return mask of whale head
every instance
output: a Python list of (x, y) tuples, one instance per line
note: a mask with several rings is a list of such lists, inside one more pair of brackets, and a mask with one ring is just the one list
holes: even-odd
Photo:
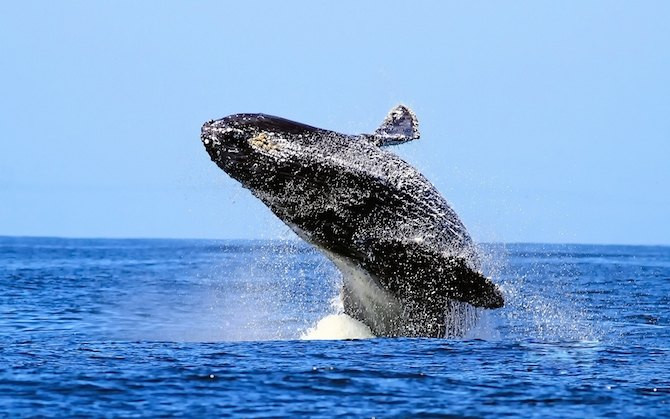
[[(379, 128), (373, 134), (346, 135), (273, 116), (264, 114), (233, 114), (220, 119), (207, 121), (201, 128), (201, 139), (210, 157), (221, 169), (253, 191), (272, 190), (283, 189), (283, 185), (292, 178), (309, 173), (320, 172), (346, 160), (349, 166), (368, 165), (364, 161), (371, 153), (376, 154), (379, 147), (398, 144), (419, 138), (418, 125), (415, 114), (403, 105), (399, 105), (389, 113)], [(368, 168), (361, 167), (363, 172)]]
[(278, 187), (277, 183), (283, 183), (308, 166), (316, 141), (325, 141), (323, 137), (335, 137), (339, 134), (274, 116), (262, 114), (235, 114), (219, 119), (206, 122), (201, 129), (201, 139), (211, 159), (224, 171), (247, 187), (253, 190), (274, 189)]

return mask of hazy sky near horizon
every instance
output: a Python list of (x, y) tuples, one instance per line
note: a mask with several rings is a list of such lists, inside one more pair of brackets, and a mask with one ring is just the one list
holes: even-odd
[(299, 1), (278, 2), (155, 2), (24, 1), (0, 4), (0, 235), (99, 237), (283, 238), (288, 228), (210, 161), (199, 140), (200, 125), (206, 120), (240, 112), (264, 112), (351, 134), (374, 130), (391, 107), (402, 102), (413, 108), (419, 119), (422, 139), (393, 149), (418, 168), (440, 189), (478, 241), (670, 244), (670, 1), (415, 2)]

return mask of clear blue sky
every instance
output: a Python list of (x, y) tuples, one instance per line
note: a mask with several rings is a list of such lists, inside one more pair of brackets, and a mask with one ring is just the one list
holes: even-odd
[(271, 238), (286, 235), (286, 229), (259, 203), (211, 163), (199, 140), (200, 125), (206, 120), (238, 112), (265, 112), (348, 133), (373, 131), (390, 108), (399, 102), (411, 106), (419, 117), (422, 139), (394, 149), (426, 174), (444, 194), (479, 241), (503, 241), (670, 244), (670, 2), (665, 1), (391, 2), (269, 2), (9, 1), (0, 3), (0, 235), (111, 237)]

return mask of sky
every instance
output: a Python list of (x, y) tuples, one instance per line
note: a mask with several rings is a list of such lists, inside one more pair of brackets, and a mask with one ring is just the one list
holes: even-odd
[(134, 1), (0, 2), (0, 235), (84, 237), (290, 238), (289, 230), (260, 203), (211, 162), (198, 138), (202, 122), (238, 112), (263, 112), (346, 133), (372, 132), (394, 104), (405, 103), (417, 113), (423, 138), (393, 149), (427, 176), (452, 205), (477, 241), (575, 243), (670, 244), (670, 1), (609, 1), (422, 2), (296, 1), (212, 2)]

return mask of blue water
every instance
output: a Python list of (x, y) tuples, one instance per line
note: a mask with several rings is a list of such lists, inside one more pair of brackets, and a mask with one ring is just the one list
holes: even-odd
[(387, 417), (427, 415), (556, 417), (629, 416), (670, 416), (670, 247), (530, 245), (484, 246), (486, 269), (504, 288), (508, 303), (505, 309), (485, 314), (480, 325), (464, 339), (387, 339), (308, 341), (299, 338), (320, 319), (333, 312), (332, 299), (337, 295), (338, 274), (322, 257), (300, 243), (162, 240), (83, 240), (0, 237), (0, 412), (7, 416), (115, 416), (144, 415), (335, 416), (342, 415)]

